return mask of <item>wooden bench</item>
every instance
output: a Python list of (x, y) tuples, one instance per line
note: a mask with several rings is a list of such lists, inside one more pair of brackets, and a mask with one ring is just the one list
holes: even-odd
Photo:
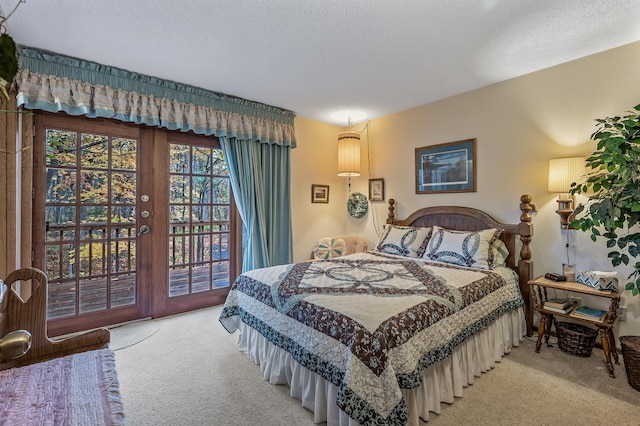
[[(47, 277), (41, 270), (29, 267), (17, 270), (9, 274), (4, 283), (0, 285), (0, 339), (15, 330), (27, 330), (31, 335), (31, 348), (26, 354), (12, 359), (4, 359), (0, 353), (0, 370), (31, 364), (89, 350), (107, 348), (110, 338), (109, 330), (103, 328), (94, 330), (68, 338), (50, 340), (47, 335)], [(20, 281), (20, 290), (16, 285)], [(26, 300), (20, 297), (21, 294), (25, 296)]]

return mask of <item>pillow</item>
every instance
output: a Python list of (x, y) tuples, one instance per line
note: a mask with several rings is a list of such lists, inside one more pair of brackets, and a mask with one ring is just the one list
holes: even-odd
[(401, 226), (386, 224), (382, 234), (379, 239), (375, 249), (381, 252), (415, 258), (422, 257), (432, 228)]
[(494, 251), (490, 249), (491, 245), (498, 239), (502, 231), (498, 229), (491, 229), (479, 231), (458, 231), (446, 229), (434, 226), (424, 257), (432, 260), (464, 266), (485, 269), (493, 269), (495, 265), (494, 255)]
[(497, 239), (491, 244), (490, 249), (493, 253), (494, 268), (497, 267), (505, 267), (507, 258), (509, 256), (509, 252), (507, 246), (501, 239)]
[(342, 256), (347, 254), (347, 247), (346, 243), (343, 239), (327, 237), (324, 237), (317, 242), (314, 248), (313, 253), (313, 259), (329, 259)]

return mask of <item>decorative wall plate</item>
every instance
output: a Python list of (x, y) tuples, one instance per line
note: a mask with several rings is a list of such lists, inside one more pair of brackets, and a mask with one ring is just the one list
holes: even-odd
[(367, 197), (363, 194), (359, 192), (353, 192), (349, 197), (347, 203), (347, 207), (349, 215), (355, 218), (360, 218), (364, 216), (368, 208), (368, 204)]

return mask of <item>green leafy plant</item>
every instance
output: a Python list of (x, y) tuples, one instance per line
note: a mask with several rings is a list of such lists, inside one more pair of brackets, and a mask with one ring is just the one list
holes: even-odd
[[(631, 259), (640, 256), (640, 104), (626, 115), (601, 119), (597, 119), (597, 128), (590, 138), (597, 142), (597, 149), (586, 161), (586, 165), (591, 168), (584, 183), (572, 183), (571, 194), (588, 194), (588, 201), (578, 205), (574, 213), (575, 217), (571, 224), (576, 229), (591, 233), (591, 238), (594, 242), (599, 238), (604, 238), (609, 249), (608, 257), (614, 267), (628, 265)], [(640, 261), (633, 263), (634, 270), (629, 276), (624, 289), (631, 291), (633, 296), (640, 294)]]
[(4, 34), (0, 34), (0, 90), (8, 100), (9, 96), (7, 90), (13, 81), (18, 69), (18, 63), (16, 55), (16, 46), (14, 40), (6, 33)]

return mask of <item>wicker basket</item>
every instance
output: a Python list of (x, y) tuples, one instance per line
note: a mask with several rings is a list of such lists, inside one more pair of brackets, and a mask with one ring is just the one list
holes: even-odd
[(620, 336), (619, 338), (621, 345), (625, 368), (629, 385), (640, 392), (640, 336)]
[(556, 322), (556, 329), (559, 348), (564, 352), (581, 357), (590, 357), (598, 334), (598, 332), (591, 328), (578, 324), (566, 322)]

